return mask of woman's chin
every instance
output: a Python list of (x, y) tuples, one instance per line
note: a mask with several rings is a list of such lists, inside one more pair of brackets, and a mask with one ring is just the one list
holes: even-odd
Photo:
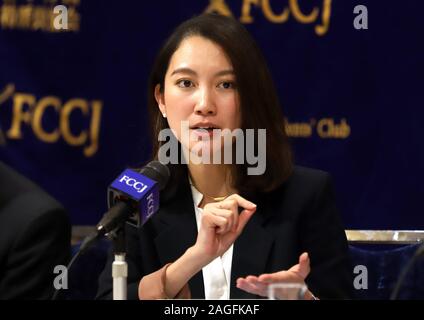
[(200, 144), (198, 142), (191, 146), (190, 147), (190, 158), (192, 162), (199, 164), (219, 164), (223, 163), (223, 154), (224, 152), (222, 147), (218, 141), (216, 144), (209, 143), (211, 144)]

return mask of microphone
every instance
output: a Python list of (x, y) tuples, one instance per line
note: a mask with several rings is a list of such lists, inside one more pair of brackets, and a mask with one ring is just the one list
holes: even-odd
[(138, 171), (127, 169), (118, 176), (110, 185), (108, 191), (108, 204), (109, 210), (97, 225), (97, 232), (103, 235), (112, 231), (122, 223), (126, 221), (134, 226), (139, 227), (143, 225), (159, 208), (159, 191), (164, 189), (168, 182), (170, 177), (169, 168), (158, 161), (152, 161)]
[(128, 169), (124, 170), (111, 184), (108, 189), (108, 210), (97, 225), (95, 232), (85, 238), (80, 247), (81, 254), (85, 251), (99, 238), (113, 231), (125, 222), (127, 222), (137, 227), (142, 226), (159, 208), (159, 191), (164, 189), (168, 182), (170, 177), (170, 172), (168, 167), (158, 161), (152, 161), (138, 171)]
[[(75, 261), (98, 239), (106, 234), (114, 231), (124, 223), (128, 222), (138, 227), (143, 225), (159, 208), (159, 191), (163, 190), (167, 184), (170, 177), (170, 173), (169, 168), (158, 161), (152, 161), (138, 171), (127, 169), (118, 176), (111, 184), (108, 189), (108, 210), (97, 225), (95, 232), (85, 238), (81, 244), (79, 250), (73, 257), (67, 266), (67, 270), (70, 270)], [(57, 300), (59, 293), (59, 289), (56, 289), (51, 300)]]

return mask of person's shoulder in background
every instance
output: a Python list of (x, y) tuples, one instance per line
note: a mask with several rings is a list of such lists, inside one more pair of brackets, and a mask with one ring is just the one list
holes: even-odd
[(66, 265), (69, 260), (71, 251), (70, 247), (71, 225), (67, 213), (61, 204), (38, 186), (0, 161), (0, 295), (0, 299), (50, 299), (54, 291), (53, 282), (55, 277), (54, 268), (58, 265)]

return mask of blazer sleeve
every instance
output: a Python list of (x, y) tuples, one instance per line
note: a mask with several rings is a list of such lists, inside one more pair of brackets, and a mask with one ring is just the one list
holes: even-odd
[(353, 279), (347, 241), (344, 229), (336, 205), (332, 180), (328, 173), (324, 173), (319, 180), (318, 178), (315, 194), (309, 208), (301, 219), (301, 250), (309, 253), (311, 264), (311, 271), (306, 280), (307, 285), (314, 295), (321, 299), (348, 299), (352, 297), (353, 285)]
[(188, 284), (185, 284), (178, 294), (174, 297), (170, 297), (167, 295), (165, 290), (166, 286), (166, 270), (171, 264), (169, 263), (157, 271), (143, 277), (140, 282), (139, 287), (140, 296), (139, 298), (143, 300), (164, 299), (191, 299), (191, 293)]

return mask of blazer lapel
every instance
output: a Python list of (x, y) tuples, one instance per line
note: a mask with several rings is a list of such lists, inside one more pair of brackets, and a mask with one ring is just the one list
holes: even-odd
[[(198, 233), (197, 228), (191, 191), (187, 180), (181, 186), (180, 190), (176, 194), (173, 199), (161, 207), (158, 213), (158, 219), (162, 222), (163, 226), (157, 237), (155, 238), (155, 242), (160, 261), (162, 265), (177, 260), (190, 246), (194, 245)], [(204, 288), (202, 272), (198, 272), (189, 282), (192, 298), (204, 299)]]
[(267, 260), (272, 248), (273, 241), (273, 237), (264, 229), (263, 224), (266, 218), (265, 216), (266, 208), (263, 207), (264, 203), (260, 207), (258, 204), (258, 209), (247, 224), (239, 237), (234, 244), (234, 250), (232, 262), (230, 298), (235, 299), (253, 299), (258, 297), (237, 288), (236, 283), (237, 278), (241, 277), (245, 277), (249, 275), (259, 275), (265, 272)]

